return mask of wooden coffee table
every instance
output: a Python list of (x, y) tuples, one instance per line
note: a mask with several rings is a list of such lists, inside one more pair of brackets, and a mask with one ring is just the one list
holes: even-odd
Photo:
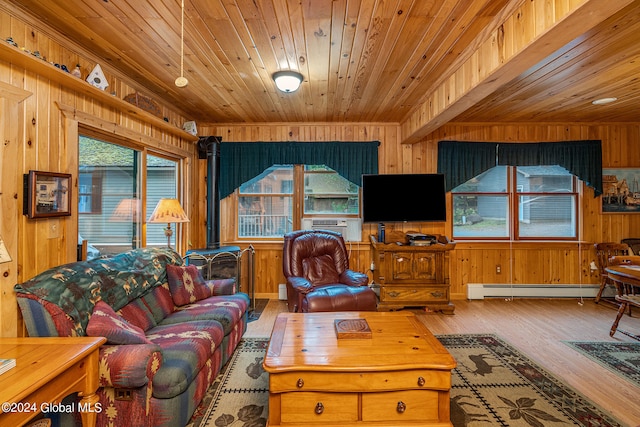
[[(281, 313), (276, 319), (263, 366), (269, 374), (269, 427), (313, 425), (368, 426), (450, 426), (450, 403), (451, 371), (456, 365), (455, 359), (411, 312), (338, 312), (334, 313)], [(347, 338), (338, 338), (335, 325), (336, 320), (343, 320), (343, 325), (356, 327), (346, 333)], [(364, 318), (370, 332), (361, 323)]]

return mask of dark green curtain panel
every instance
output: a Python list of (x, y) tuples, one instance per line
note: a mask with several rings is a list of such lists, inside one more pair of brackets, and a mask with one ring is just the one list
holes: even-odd
[(522, 166), (545, 165), (558, 165), (563, 167), (583, 181), (594, 190), (594, 196), (602, 195), (602, 148), (600, 139), (580, 141), (532, 143), (499, 143), (440, 141), (438, 148), (438, 173), (445, 173), (447, 192), (452, 189), (496, 165)]
[(438, 148), (438, 173), (443, 173), (445, 176), (445, 187), (447, 192), (487, 170), (497, 165), (497, 143), (468, 142), (440, 141)]
[(273, 165), (311, 164), (316, 165), (324, 164), (355, 184), (361, 185), (361, 175), (366, 174), (378, 174), (378, 140), (369, 142), (237, 142), (221, 143), (220, 148), (220, 167), (219, 192), (221, 200), (230, 195), (242, 184), (260, 174), (266, 169)]

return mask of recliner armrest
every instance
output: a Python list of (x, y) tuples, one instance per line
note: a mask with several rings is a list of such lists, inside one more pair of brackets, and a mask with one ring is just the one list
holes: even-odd
[(293, 288), (300, 293), (305, 294), (313, 290), (313, 286), (306, 278), (297, 276), (294, 276), (287, 278), (287, 284)]
[(350, 286), (368, 286), (369, 279), (367, 275), (363, 273), (350, 270), (345, 270), (340, 276), (340, 282)]

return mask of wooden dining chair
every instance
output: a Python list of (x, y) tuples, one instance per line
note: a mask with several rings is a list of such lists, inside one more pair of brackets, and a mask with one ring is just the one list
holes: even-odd
[[(614, 335), (616, 330), (635, 339), (640, 339), (640, 334), (631, 333), (618, 328), (619, 322), (626, 310), (631, 317), (632, 307), (640, 307), (640, 286), (634, 283), (624, 282), (617, 280), (612, 281), (618, 290), (615, 299), (619, 305), (618, 312), (610, 331), (610, 337)], [(629, 256), (614, 256), (609, 259), (609, 266), (624, 265), (631, 265), (640, 266), (640, 256), (635, 255)]]
[[(594, 244), (596, 255), (596, 263), (598, 267), (600, 276), (601, 284), (595, 299), (595, 303), (599, 303), (602, 297), (603, 292), (608, 285), (615, 288), (615, 284), (609, 279), (606, 271), (605, 270), (609, 265), (609, 258), (616, 256), (626, 256), (631, 255), (629, 246), (623, 243), (607, 242), (603, 242)], [(619, 304), (611, 300), (604, 300), (613, 303), (618, 307)]]
[(633, 252), (633, 255), (640, 255), (640, 238), (626, 238), (621, 240), (621, 243), (626, 244), (630, 247), (631, 252)]

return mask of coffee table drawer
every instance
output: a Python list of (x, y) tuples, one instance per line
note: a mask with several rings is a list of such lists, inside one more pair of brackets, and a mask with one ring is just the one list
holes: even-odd
[[(385, 421), (398, 422), (421, 421), (421, 422), (438, 421), (439, 392), (430, 390), (411, 390), (409, 391), (403, 391), (376, 393), (362, 393), (362, 421), (367, 422)], [(448, 392), (445, 397), (448, 399)]]
[(326, 426), (341, 422), (349, 422), (358, 420), (358, 393), (327, 393), (305, 392), (290, 392), (281, 394), (281, 423), (315, 423)]
[(401, 390), (414, 389), (418, 390), (423, 389), (448, 390), (451, 386), (451, 376), (450, 371), (407, 370), (403, 371), (373, 372), (348, 373), (328, 372), (315, 373), (309, 372), (292, 372), (270, 375), (270, 392), (308, 391), (333, 392), (364, 392)]

